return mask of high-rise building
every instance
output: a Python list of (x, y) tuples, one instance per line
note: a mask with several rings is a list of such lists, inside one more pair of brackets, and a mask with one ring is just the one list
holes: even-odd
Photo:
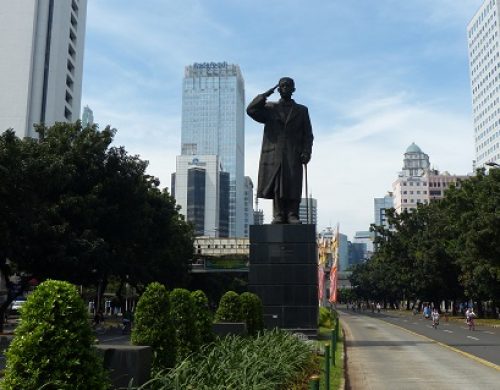
[(234, 237), (243, 237), (245, 233), (245, 217), (244, 210), (245, 206), (244, 157), (244, 114), (245, 110), (244, 83), (239, 65), (223, 63), (196, 63), (186, 67), (183, 81), (182, 114), (182, 155), (217, 155), (225, 171), (229, 173), (229, 236)]
[(374, 198), (374, 221), (375, 225), (384, 227), (385, 229), (389, 228), (389, 225), (387, 221), (386, 214), (386, 210), (394, 207), (394, 200), (392, 191), (387, 193), (383, 198)]
[(475, 151), (475, 167), (479, 168), (488, 162), (500, 163), (500, 68), (499, 64), (500, 60), (500, 6), (498, 0), (485, 0), (481, 6), (467, 26), (468, 40), (469, 64), (472, 98)]
[(69, 0), (65, 1), (45, 0), (0, 1), (0, 132), (12, 127), (19, 137), (37, 137), (33, 124), (42, 123), (50, 126), (56, 122), (75, 121), (80, 117), (81, 92), (87, 0)]
[(83, 110), (82, 117), (82, 127), (91, 126), (94, 124), (94, 120), (93, 111), (87, 106), (85, 106)]
[(301, 198), (299, 209), (299, 217), (300, 221), (304, 224), (317, 224), (317, 199), (310, 197), (308, 198)]
[(353, 243), (361, 243), (366, 245), (366, 249), (365, 258), (370, 258), (373, 253), (373, 248), (374, 250), (373, 244), (374, 238), (375, 236), (373, 232), (369, 231), (356, 231), (354, 236), (353, 239)]
[(228, 207), (229, 185), (229, 175), (221, 169), (218, 156), (208, 155), (182, 156), (177, 156), (176, 173), (172, 177), (171, 191), (187, 220), (193, 224), (195, 235), (199, 236), (222, 237), (228, 237), (228, 222), (229, 212)]
[(408, 148), (405, 154), (403, 170), (399, 174), (397, 179), (393, 184), (393, 196), (395, 212), (399, 214), (404, 211), (411, 211), (417, 208), (418, 204), (428, 204), (431, 200), (440, 199), (444, 197), (445, 190), (451, 185), (459, 185), (459, 181), (467, 178), (466, 175), (459, 176), (450, 174), (446, 172), (441, 173), (437, 170), (429, 168), (429, 156), (421, 151), (418, 146), (412, 143)]
[(244, 216), (245, 220), (244, 227), (244, 237), (249, 237), (249, 226), (254, 224), (253, 196), (253, 182), (249, 176), (245, 176), (245, 192), (244, 196), (245, 200), (244, 205)]
[(253, 224), (256, 225), (263, 225), (264, 223), (264, 214), (262, 209), (259, 209), (259, 205), (258, 203), (259, 199), (256, 194), (255, 197), (255, 203), (253, 215)]

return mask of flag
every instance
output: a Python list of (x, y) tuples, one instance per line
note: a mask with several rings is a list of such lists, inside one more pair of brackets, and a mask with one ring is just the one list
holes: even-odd
[(339, 226), (337, 223), (337, 227), (330, 246), (332, 255), (332, 264), (330, 272), (330, 284), (329, 288), (330, 292), (329, 303), (337, 303), (337, 283), (339, 263)]
[(319, 265), (318, 266), (318, 299), (320, 303), (322, 302), (324, 294), (324, 268), (321, 264)]

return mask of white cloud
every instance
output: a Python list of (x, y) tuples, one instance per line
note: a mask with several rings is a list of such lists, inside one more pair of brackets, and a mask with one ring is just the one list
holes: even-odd
[[(339, 222), (342, 230), (351, 237), (356, 230), (366, 230), (373, 219), (373, 198), (382, 196), (389, 190), (403, 163), (403, 153), (411, 142), (418, 144), (437, 168), (459, 174), (469, 173), (472, 159), (472, 131), (468, 85), (462, 80), (467, 76), (465, 25), (483, 0), (419, 0), (404, 3), (398, 0), (348, 2), (336, 0), (328, 4), (314, 0), (306, 6), (302, 1), (256, 1), (251, 4), (229, 0), (150, 0), (147, 7), (141, 2), (109, 0), (89, 2), (85, 64), (83, 105), (92, 107), (97, 122), (102, 126), (109, 124), (118, 129), (115, 143), (126, 147), (129, 152), (150, 161), (149, 173), (159, 177), (163, 186), (170, 186), (170, 175), (175, 169), (175, 157), (180, 151), (181, 104), (183, 68), (192, 62), (225, 61), (240, 64), (246, 84), (246, 101), (269, 88), (282, 76), (289, 75), (297, 80), (296, 100), (309, 107), (316, 139), (309, 171), (309, 189), (319, 201), (319, 228)], [(257, 184), (257, 171), (263, 127), (247, 118), (246, 123), (245, 173)], [(269, 221), (271, 217), (271, 201), (260, 201)], [(457, 66), (455, 75), (449, 71), (451, 65)]]

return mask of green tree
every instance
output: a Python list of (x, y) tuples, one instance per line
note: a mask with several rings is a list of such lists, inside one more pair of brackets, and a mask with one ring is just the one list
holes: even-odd
[(170, 299), (169, 294), (165, 286), (156, 282), (149, 284), (137, 303), (131, 335), (131, 340), (134, 345), (147, 345), (152, 347), (153, 353), (153, 372), (157, 372), (174, 366), (176, 357), (176, 345), (175, 336), (172, 319), (170, 315)]
[(6, 354), (7, 358), (7, 365), (4, 379), (2, 383), (2, 389), (17, 389), (34, 390), (44, 387), (62, 389), (109, 389), (108, 379), (101, 360), (93, 347), (94, 337), (93, 333), (88, 322), (86, 308), (75, 287), (67, 282), (48, 280), (38, 286), (21, 309), (21, 321), (16, 330), (15, 336)]
[(455, 259), (460, 271), (459, 279), (465, 294), (468, 298), (479, 301), (493, 300), (495, 306), (500, 306), (500, 213), (500, 169), (491, 169), (488, 174), (483, 170), (478, 170), (475, 176), (461, 182), (459, 186), (448, 191), (442, 205), (448, 216), (448, 229), (453, 237), (450, 241), (448, 248), (450, 253)]
[[(77, 284), (99, 285), (98, 291), (103, 292), (111, 275), (140, 289), (148, 283), (156, 280), (176, 286), (186, 285), (189, 260), (192, 256), (192, 232), (190, 226), (184, 221), (174, 200), (166, 190), (160, 190), (158, 180), (146, 174), (147, 162), (140, 160), (138, 156), (130, 156), (123, 147), (110, 147), (116, 131), (108, 127), (101, 131), (94, 126), (82, 128), (78, 121), (74, 124), (60, 123), (49, 128), (38, 126), (39, 140), (27, 139), (20, 141), (11, 130), (0, 135), (0, 269), (6, 279), (14, 272), (20, 273), (24, 286), (33, 277), (39, 280), (50, 278), (65, 279)], [(10, 301), (0, 306), (0, 312), (7, 307)]]

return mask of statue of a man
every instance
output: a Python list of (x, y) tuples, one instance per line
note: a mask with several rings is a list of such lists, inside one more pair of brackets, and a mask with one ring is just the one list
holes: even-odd
[[(307, 107), (296, 103), (291, 97), (295, 89), (294, 80), (288, 77), (282, 77), (278, 84), (264, 93), (257, 96), (247, 107), (247, 114), (258, 122), (265, 124), (259, 166), (257, 196), (260, 198), (273, 199), (273, 224), (301, 224), (298, 214), (302, 191), (303, 164), (310, 162), (313, 139), (312, 129)], [(278, 102), (267, 102), (267, 98), (278, 88), (281, 98)]]

